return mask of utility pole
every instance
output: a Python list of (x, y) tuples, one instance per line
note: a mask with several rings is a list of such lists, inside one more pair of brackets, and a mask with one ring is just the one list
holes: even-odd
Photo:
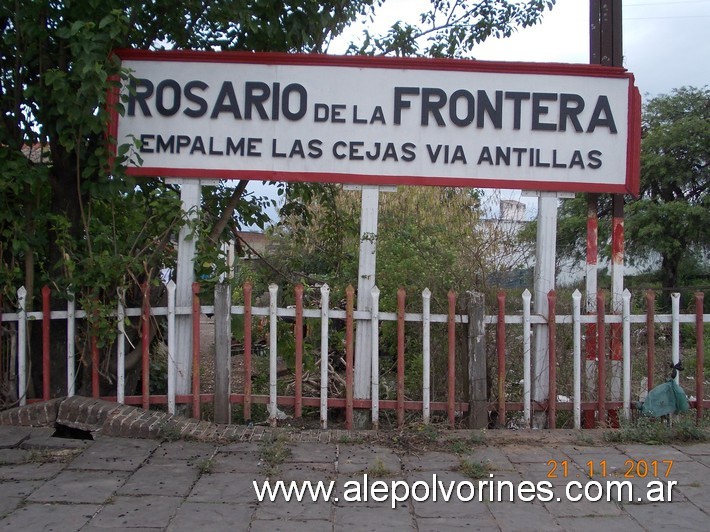
[[(590, 64), (618, 67), (623, 67), (622, 10), (622, 0), (590, 0)], [(612, 231), (611, 282), (611, 309), (614, 314), (621, 314), (623, 305), (624, 251), (624, 199), (622, 194), (613, 194)], [(622, 369), (621, 326), (615, 323), (611, 327), (611, 401), (621, 401), (621, 375)], [(596, 268), (587, 268), (587, 295), (588, 301), (596, 296), (589, 293), (592, 288), (596, 291)], [(610, 421), (613, 425), (618, 423), (617, 411), (610, 411)], [(590, 195), (589, 204), (589, 211), (596, 210), (596, 199)], [(596, 246), (596, 234), (590, 244), (591, 231), (588, 231), (588, 247)], [(587, 312), (604, 312), (605, 309), (592, 308), (588, 305)], [(598, 419), (597, 424), (606, 425), (607, 419)], [(588, 365), (592, 354), (588, 351)], [(589, 279), (592, 274), (595, 280)]]

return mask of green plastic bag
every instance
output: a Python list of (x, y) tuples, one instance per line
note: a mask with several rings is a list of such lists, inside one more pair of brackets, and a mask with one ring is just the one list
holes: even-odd
[(687, 411), (689, 408), (689, 402), (687, 397), (683, 390), (679, 387), (673, 379), (669, 380), (655, 387), (649, 392), (645, 401), (639, 405), (639, 409), (645, 416), (657, 417)]

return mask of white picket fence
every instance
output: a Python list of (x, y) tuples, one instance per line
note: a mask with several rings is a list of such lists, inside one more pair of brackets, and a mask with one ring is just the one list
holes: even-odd
[[(367, 399), (373, 423), (377, 427), (381, 402), (380, 397), (379, 331), (381, 322), (394, 321), (420, 323), (422, 328), (422, 401), (406, 401), (398, 394), (397, 411), (421, 409), (423, 422), (429, 423), (432, 409), (431, 392), (431, 324), (468, 325), (470, 314), (431, 314), (431, 294), (427, 288), (421, 293), (422, 313), (408, 313), (402, 308), (395, 312), (386, 312), (379, 309), (379, 288), (372, 289), (372, 311), (348, 311), (330, 307), (330, 288), (325, 284), (321, 289), (320, 308), (302, 308), (302, 318), (320, 320), (321, 334), (320, 357), (321, 382), (319, 402), (321, 427), (327, 427), (329, 409), (338, 404), (336, 398), (328, 397), (328, 335), (330, 321), (335, 319), (353, 322), (372, 329), (372, 365), (371, 394)], [(0, 325), (14, 324), (16, 336), (16, 384), (20, 405), (27, 404), (27, 329), (29, 321), (66, 320), (67, 335), (66, 356), (67, 360), (66, 388), (68, 396), (75, 395), (75, 348), (77, 320), (87, 319), (86, 311), (75, 308), (75, 302), (69, 299), (66, 310), (26, 312), (26, 292), (23, 286), (18, 291), (18, 310), (13, 313), (2, 313)], [(531, 338), (535, 328), (541, 335), (549, 322), (545, 317), (531, 314), (531, 293), (526, 289), (520, 299), (520, 314), (503, 316), (505, 325), (520, 326), (522, 330), (523, 368), (523, 424), (531, 427), (535, 404), (541, 397), (531, 397), (534, 386), (531, 365), (538, 354), (531, 351)], [(585, 375), (582, 324), (599, 324), (599, 315), (582, 315), (580, 291), (575, 291), (572, 296), (572, 315), (555, 315), (555, 324), (571, 326), (573, 337), (573, 416), (575, 429), (581, 427), (583, 379)], [(276, 418), (279, 403), (292, 398), (278, 397), (277, 374), (277, 361), (279, 354), (277, 323), (279, 318), (297, 318), (297, 309), (278, 307), (278, 288), (273, 284), (269, 291), (269, 307), (250, 307), (251, 316), (269, 318), (269, 381), (268, 408), (273, 422)], [(191, 375), (191, 367), (180, 367), (175, 357), (176, 315), (193, 315), (193, 307), (177, 307), (175, 303), (175, 284), (171, 281), (166, 287), (168, 295), (167, 306), (150, 308), (150, 316), (166, 318), (167, 324), (168, 365), (167, 406), (169, 412), (175, 413), (178, 374)], [(647, 314), (631, 314), (631, 295), (627, 289), (624, 295), (621, 315), (603, 315), (603, 325), (620, 324), (622, 331), (622, 345), (621, 398), (623, 415), (628, 418), (631, 414), (631, 325), (646, 323)], [(702, 343), (702, 325), (710, 321), (710, 314), (680, 314), (680, 294), (672, 294), (672, 314), (654, 315), (654, 323), (672, 324), (672, 361), (677, 362), (680, 357), (680, 323), (696, 323), (698, 342)], [(124, 318), (142, 316), (142, 308), (124, 308), (119, 296), (115, 311), (117, 356), (116, 401), (125, 403), (125, 349), (127, 337), (124, 328)], [(480, 326), (472, 324), (468, 327), (468, 339), (485, 337), (485, 326), (498, 325), (498, 315), (486, 314)], [(452, 393), (446, 408), (452, 421), (455, 410), (460, 411), (462, 402), (454, 403)], [(226, 390), (226, 402), (245, 402), (245, 396)], [(246, 305), (233, 305), (228, 305), (230, 315), (245, 315)], [(200, 306), (201, 314), (215, 313), (215, 306)], [(702, 410), (704, 398), (700, 395), (698, 404)], [(452, 390), (453, 382), (448, 382), (447, 387)], [(470, 380), (481, 376), (471, 374)], [(702, 361), (700, 357), (700, 372), (702, 376)]]

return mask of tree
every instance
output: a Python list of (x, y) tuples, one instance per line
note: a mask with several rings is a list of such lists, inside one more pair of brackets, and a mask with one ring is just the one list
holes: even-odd
[(710, 89), (684, 87), (650, 100), (644, 107), (640, 198), (629, 204), (626, 210), (626, 236), (629, 252), (638, 257), (647, 257), (656, 252), (661, 258), (661, 281), (664, 288), (677, 287), (682, 279), (681, 267), (686, 260), (697, 259), (703, 251), (710, 249)]
[[(434, 313), (446, 313), (448, 309), (448, 291), (453, 290), (462, 298), (468, 290), (486, 291), (486, 276), (498, 267), (499, 249), (515, 243), (515, 237), (494, 221), (482, 219), (480, 191), (474, 189), (407, 186), (381, 196), (377, 237), (377, 285), (380, 290), (380, 310), (393, 312), (397, 307), (397, 290), (405, 288), (407, 312), (422, 312), (422, 290), (427, 287), (432, 293), (431, 308)], [(359, 241), (360, 195), (355, 192), (343, 191), (340, 186), (329, 185), (327, 194), (308, 203), (305, 218), (300, 211), (284, 218), (273, 231), (273, 251), (266, 257), (265, 268), (257, 268), (255, 273), (242, 271), (255, 283), (257, 292), (264, 291), (268, 282), (281, 282), (286, 305), (293, 301), (293, 282), (306, 284), (307, 305), (318, 305), (318, 286), (326, 281), (331, 289), (331, 301), (343, 301), (347, 284), (357, 287)], [(418, 397), (421, 392), (421, 327), (412, 327), (407, 331), (406, 388), (408, 397)], [(445, 328), (435, 328), (432, 344), (432, 383), (446, 383), (447, 339)], [(394, 360), (397, 352), (397, 328), (393, 322), (384, 322), (380, 330), (380, 360)], [(394, 374), (384, 369), (380, 381), (391, 383)], [(384, 384), (383, 388), (393, 390), (397, 387)], [(342, 339), (330, 345), (342, 345)]]
[[(297, 52), (326, 52), (332, 39), (359, 16), (373, 16), (384, 0), (250, 0), (245, 2), (184, 0), (151, 2), (115, 0), (13, 0), (0, 5), (0, 165), (4, 170), (0, 186), (0, 255), (0, 286), (5, 304), (13, 307), (17, 285), (28, 286), (30, 309), (42, 283), (51, 282), (65, 298), (71, 289), (82, 304), (113, 308), (117, 286), (125, 288), (131, 303), (140, 299), (139, 284), (156, 281), (158, 269), (170, 264), (169, 243), (184, 220), (177, 208), (176, 188), (159, 179), (132, 179), (125, 176), (120, 165), (126, 148), (119, 148), (119, 157), (111, 159), (105, 132), (107, 119), (106, 94), (118, 78), (127, 76), (111, 50), (130, 47), (146, 49), (168, 46), (175, 48)], [(534, 24), (553, 2), (537, 0), (521, 3), (493, 0), (454, 3), (432, 0), (429, 11), (422, 16), (422, 28), (398, 25), (384, 37), (369, 36), (369, 43), (358, 48), (361, 53), (454, 55), (490, 35), (507, 35), (519, 26)], [(203, 212), (219, 214), (201, 219), (207, 224), (197, 229), (217, 242), (243, 222), (264, 222), (262, 200), (246, 193), (246, 181), (233, 188), (221, 186), (205, 194), (212, 207)], [(65, 331), (58, 323), (52, 331), (54, 393), (63, 393), (66, 358), (62, 355)], [(106, 328), (104, 351), (111, 354), (110, 338), (115, 334), (98, 309), (88, 321), (93, 332)], [(309, 185), (281, 185), (285, 197), (297, 200), (311, 194)], [(430, 39), (428, 48), (420, 49), (411, 44), (421, 37)], [(33, 342), (33, 358), (39, 351), (39, 342)], [(35, 379), (42, 364), (33, 363)]]
[[(710, 248), (710, 108), (710, 90), (685, 87), (649, 100), (644, 106), (642, 120), (641, 171), (640, 193), (638, 198), (628, 198), (625, 207), (625, 246), (627, 258), (631, 262), (660, 260), (659, 275), (663, 289), (677, 288), (684, 280), (683, 274), (698, 271), (687, 267), (699, 261)], [(561, 255), (583, 259), (586, 245), (586, 197), (580, 196), (563, 202), (558, 216), (558, 250)], [(612, 208), (610, 195), (602, 195), (598, 201), (599, 227), (599, 242), (609, 242)], [(609, 258), (610, 250), (608, 246), (601, 248), (603, 254)], [(527, 233), (534, 238), (534, 226)]]
[[(445, 304), (447, 290), (452, 289), (460, 291), (473, 288), (481, 278), (481, 261), (471, 260), (470, 251), (480, 247), (480, 234), (475, 229), (480, 223), (479, 192), (472, 189), (425, 187), (401, 187), (395, 192), (381, 195), (377, 240), (377, 278), (382, 294), (382, 306), (395, 306), (397, 288), (403, 287), (413, 294), (427, 287)], [(275, 251), (270, 258), (279, 271), (293, 273), (286, 281), (292, 282), (302, 277), (312, 281), (330, 283), (336, 292), (342, 292), (349, 282), (357, 286), (360, 204), (359, 193), (342, 190), (338, 185), (328, 185), (328, 194), (309, 202), (306, 218), (300, 212), (283, 218), (274, 231)]]
[[(105, 134), (107, 120), (106, 97), (109, 87), (124, 73), (111, 50), (126, 47), (148, 48), (167, 45), (177, 48), (207, 49), (217, 47), (246, 50), (317, 51), (346, 25), (375, 4), (375, 0), (314, 2), (310, 1), (274, 2), (269, 0), (204, 2), (200, 1), (153, 2), (105, 0), (59, 1), (4, 2), (0, 8), (0, 108), (2, 124), (0, 131), (0, 163), (3, 169), (0, 200), (3, 214), (0, 224), (2, 263), (0, 283), (4, 302), (14, 306), (15, 291), (21, 283), (28, 288), (30, 309), (42, 283), (52, 283), (65, 299), (71, 289), (81, 306), (90, 310), (89, 329), (80, 333), (79, 350), (85, 349), (84, 335), (99, 333), (108, 354), (115, 328), (101, 318), (114, 306), (117, 286), (125, 288), (129, 305), (140, 301), (140, 285), (147, 281), (156, 284), (157, 270), (172, 263), (168, 248), (182, 222), (176, 190), (160, 180), (127, 179), (120, 166), (121, 156), (110, 166), (109, 148)], [(264, 219), (259, 199), (222, 188), (206, 197), (224, 211), (232, 209), (225, 217), (233, 224)], [(61, 394), (65, 383), (65, 329), (57, 325), (52, 332), (54, 393)], [(39, 376), (41, 364), (36, 360), (32, 365), (35, 381)], [(40, 352), (40, 341), (34, 341), (33, 357)]]

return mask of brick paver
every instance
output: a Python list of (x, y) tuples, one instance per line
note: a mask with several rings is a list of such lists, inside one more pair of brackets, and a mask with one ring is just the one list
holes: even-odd
[[(28, 406), (28, 412), (14, 411), (0, 415), (0, 530), (98, 530), (130, 528), (173, 531), (226, 530), (351, 531), (388, 529), (422, 531), (469, 530), (598, 530), (627, 532), (664, 529), (707, 530), (710, 519), (710, 444), (659, 446), (607, 443), (571, 432), (527, 431), (490, 433), (474, 439), (465, 431), (440, 431), (438, 440), (405, 445), (400, 440), (369, 432), (323, 431), (291, 431), (262, 427), (217, 426), (113, 404), (75, 399)], [(335, 481), (331, 500), (312, 502), (307, 494), (303, 501), (258, 502), (253, 483), (261, 487), (269, 475), (272, 480)], [(409, 486), (415, 495), (392, 506), (391, 499), (376, 501), (371, 490), (354, 501), (350, 481), (365, 482), (372, 484)], [(494, 489), (517, 490), (520, 485), (548, 482), (551, 487), (545, 500), (522, 501), (516, 491), (516, 502), (495, 500)], [(58, 418), (93, 432), (94, 441), (56, 439), (46, 427)], [(593, 473), (601, 501), (567, 501), (565, 488), (574, 481), (580, 484), (571, 494), (580, 494)], [(654, 502), (646, 496), (647, 483), (674, 481), (672, 502)], [(606, 482), (627, 482), (634, 486), (634, 500), (621, 502), (604, 498), (616, 488)], [(187, 438), (174, 441), (159, 438), (166, 421), (176, 424)], [(425, 493), (435, 481), (440, 487), (436, 501)], [(471, 478), (472, 465), (482, 466), (480, 478)], [(624, 478), (632, 465), (635, 478)]]

